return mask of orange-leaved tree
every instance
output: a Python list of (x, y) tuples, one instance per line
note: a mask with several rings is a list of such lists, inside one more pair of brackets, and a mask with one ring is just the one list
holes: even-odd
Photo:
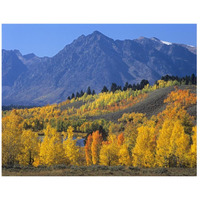
[(91, 146), (92, 158), (92, 163), (95, 165), (99, 163), (99, 155), (102, 143), (102, 137), (100, 133), (98, 132), (100, 131), (97, 131), (92, 133), (93, 141)]
[(92, 153), (91, 148), (93, 139), (91, 133), (87, 138), (87, 140), (85, 146), (85, 150), (86, 162), (88, 166), (91, 165), (92, 165)]

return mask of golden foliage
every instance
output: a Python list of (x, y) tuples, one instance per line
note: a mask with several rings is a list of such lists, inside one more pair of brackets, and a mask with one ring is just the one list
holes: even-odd
[[(93, 96), (85, 94), (80, 98), (69, 100), (63, 103), (28, 109), (13, 110), (8, 112), (2, 119), (2, 165), (13, 165), (17, 164), (24, 165), (34, 165), (32, 166), (45, 165), (49, 166), (58, 164), (79, 165), (95, 165), (99, 164), (104, 165), (123, 165), (127, 166), (131, 165), (139, 167), (166, 167), (177, 166), (196, 167), (197, 151), (197, 131), (193, 123), (194, 118), (188, 114), (186, 108), (192, 105), (196, 104), (196, 94), (192, 93), (188, 90), (183, 90), (177, 89), (169, 94), (164, 102), (167, 104), (165, 110), (157, 115), (153, 116), (149, 120), (143, 113), (128, 113), (123, 115), (119, 120), (120, 124), (116, 124), (111, 122), (106, 122), (106, 129), (104, 120), (99, 120), (94, 122), (86, 120), (83, 116), (90, 115), (98, 115), (109, 112), (113, 112), (127, 108), (141, 101), (146, 98), (149, 92), (161, 88), (179, 84), (175, 81), (170, 81), (166, 82), (161, 80), (153, 86), (146, 85), (144, 89), (135, 91), (131, 90), (102, 93)], [(85, 147), (80, 147), (76, 145), (77, 140), (74, 136), (74, 126), (76, 132), (78, 131), (90, 133), (94, 130), (101, 130), (102, 126), (110, 136), (104, 142), (101, 134), (97, 131), (88, 136)], [(79, 108), (65, 106), (76, 101), (82, 101), (86, 103)], [(44, 139), (40, 143), (38, 134), (44, 134)]]
[(130, 166), (131, 164), (131, 158), (128, 148), (126, 144), (123, 144), (120, 148), (118, 154), (119, 160), (119, 164), (121, 165)]
[(13, 110), (10, 115), (11, 116), (4, 117), (2, 120), (2, 164), (5, 165), (13, 165), (17, 163), (17, 158), (20, 152), (21, 143), (22, 125), (22, 116), (21, 118), (16, 110)]
[(40, 164), (49, 166), (51, 165), (62, 164), (64, 161), (64, 152), (62, 142), (62, 138), (61, 133), (56, 132), (56, 130), (55, 129), (50, 127), (50, 125), (48, 125), (44, 132), (45, 135), (44, 140), (41, 144), (40, 151)]
[(118, 155), (119, 147), (117, 144), (117, 137), (114, 135), (110, 135), (109, 138), (108, 142), (104, 142), (101, 148), (100, 155), (100, 164), (102, 165), (111, 166), (118, 165), (118, 161), (119, 159)]
[(136, 144), (132, 151), (133, 161), (133, 166), (148, 167), (154, 167), (155, 165), (155, 149), (156, 145), (155, 136), (155, 129), (153, 124), (148, 125), (150, 126), (142, 126), (138, 128), (138, 136), (136, 142)]
[(91, 146), (92, 158), (92, 163), (95, 165), (99, 163), (99, 153), (101, 148), (102, 142), (102, 137), (99, 133), (99, 131), (95, 131), (97, 132), (93, 132), (92, 137), (93, 137), (93, 141)]
[(88, 166), (91, 165), (92, 165), (92, 156), (91, 147), (93, 140), (92, 135), (89, 135), (86, 142), (85, 149), (86, 162)]
[(23, 132), (21, 136), (21, 144), (20, 153), (17, 158), (19, 162), (19, 164), (24, 165), (33, 165), (33, 163), (37, 160), (39, 152), (39, 147), (38, 134), (30, 130), (23, 130)]
[(79, 152), (80, 150), (78, 146), (76, 146), (76, 141), (77, 140), (73, 139), (73, 129), (74, 131), (73, 127), (69, 126), (68, 130), (67, 131), (67, 138), (63, 143), (65, 152), (65, 156), (70, 165), (79, 165), (80, 154)]

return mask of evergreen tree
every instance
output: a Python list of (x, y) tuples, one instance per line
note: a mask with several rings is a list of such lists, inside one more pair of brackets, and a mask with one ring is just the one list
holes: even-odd
[(117, 86), (117, 89), (115, 90), (121, 90), (122, 92), (122, 87), (121, 86)]
[(94, 89), (92, 92), (92, 95), (95, 95), (96, 94)]
[(105, 85), (101, 91), (102, 93), (107, 92), (108, 92), (108, 90), (106, 86)]
[(197, 83), (197, 79), (195, 75), (193, 73), (191, 76), (191, 80), (192, 84), (196, 85)]
[(80, 96), (79, 92), (76, 92), (76, 98), (80, 97)]
[(134, 92), (137, 88), (137, 87), (134, 83), (132, 86), (132, 90), (134, 90)]
[(91, 92), (90, 85), (87, 89), (87, 94), (89, 95), (93, 94)]
[(140, 89), (143, 89), (145, 85), (149, 84), (149, 81), (144, 79), (140, 82)]
[(81, 98), (84, 94), (83, 90), (81, 90), (80, 95)]
[(132, 85), (130, 84), (129, 83), (128, 88), (132, 88)]
[(190, 80), (190, 77), (188, 76), (185, 77), (186, 81), (186, 85), (188, 85)]
[(116, 83), (112, 83), (110, 91), (114, 93), (117, 89), (117, 84)]
[(142, 88), (140, 87), (141, 85), (137, 83), (136, 88), (138, 90), (139, 90)]
[(126, 82), (124, 87), (123, 88), (124, 92), (125, 91), (128, 89), (128, 84), (129, 86), (128, 82)]
[(75, 97), (74, 93), (72, 93), (71, 98), (72, 99)]

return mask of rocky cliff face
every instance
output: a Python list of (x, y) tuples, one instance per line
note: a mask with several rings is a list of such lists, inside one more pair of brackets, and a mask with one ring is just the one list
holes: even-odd
[(40, 58), (33, 54), (23, 55), (17, 50), (11, 51), (2, 50), (2, 95), (3, 105), (15, 104), (16, 105), (41, 105), (63, 101), (73, 92), (84, 90), (89, 86), (98, 92), (105, 86), (110, 87), (112, 81), (122, 86), (127, 81), (130, 83), (137, 83), (146, 78), (151, 83), (153, 83), (165, 74), (182, 76), (196, 74), (196, 48), (187, 45), (170, 43), (162, 41), (156, 38), (149, 38), (141, 37), (137, 39), (120, 41), (109, 38), (97, 31), (96, 31), (87, 36), (82, 35), (51, 58), (47, 57)]

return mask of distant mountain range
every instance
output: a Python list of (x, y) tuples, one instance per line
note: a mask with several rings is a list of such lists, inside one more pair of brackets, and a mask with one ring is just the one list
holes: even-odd
[(105, 84), (108, 88), (113, 82), (123, 86), (127, 81), (130, 83), (139, 83), (142, 79), (146, 79), (151, 83), (153, 83), (164, 75), (176, 75), (181, 77), (187, 75), (196, 74), (196, 47), (183, 44), (178, 44), (162, 41), (154, 37), (150, 38), (141, 37), (137, 39), (129, 40), (114, 40), (97, 31), (87, 36), (82, 35), (70, 44), (65, 46), (62, 50), (52, 57), (38, 57), (34, 54), (22, 55), (19, 50), (2, 50), (2, 105), (8, 105), (12, 104), (17, 105), (40, 105), (56, 103), (66, 100), (71, 93), (82, 90), (86, 91), (88, 85), (98, 93)]

